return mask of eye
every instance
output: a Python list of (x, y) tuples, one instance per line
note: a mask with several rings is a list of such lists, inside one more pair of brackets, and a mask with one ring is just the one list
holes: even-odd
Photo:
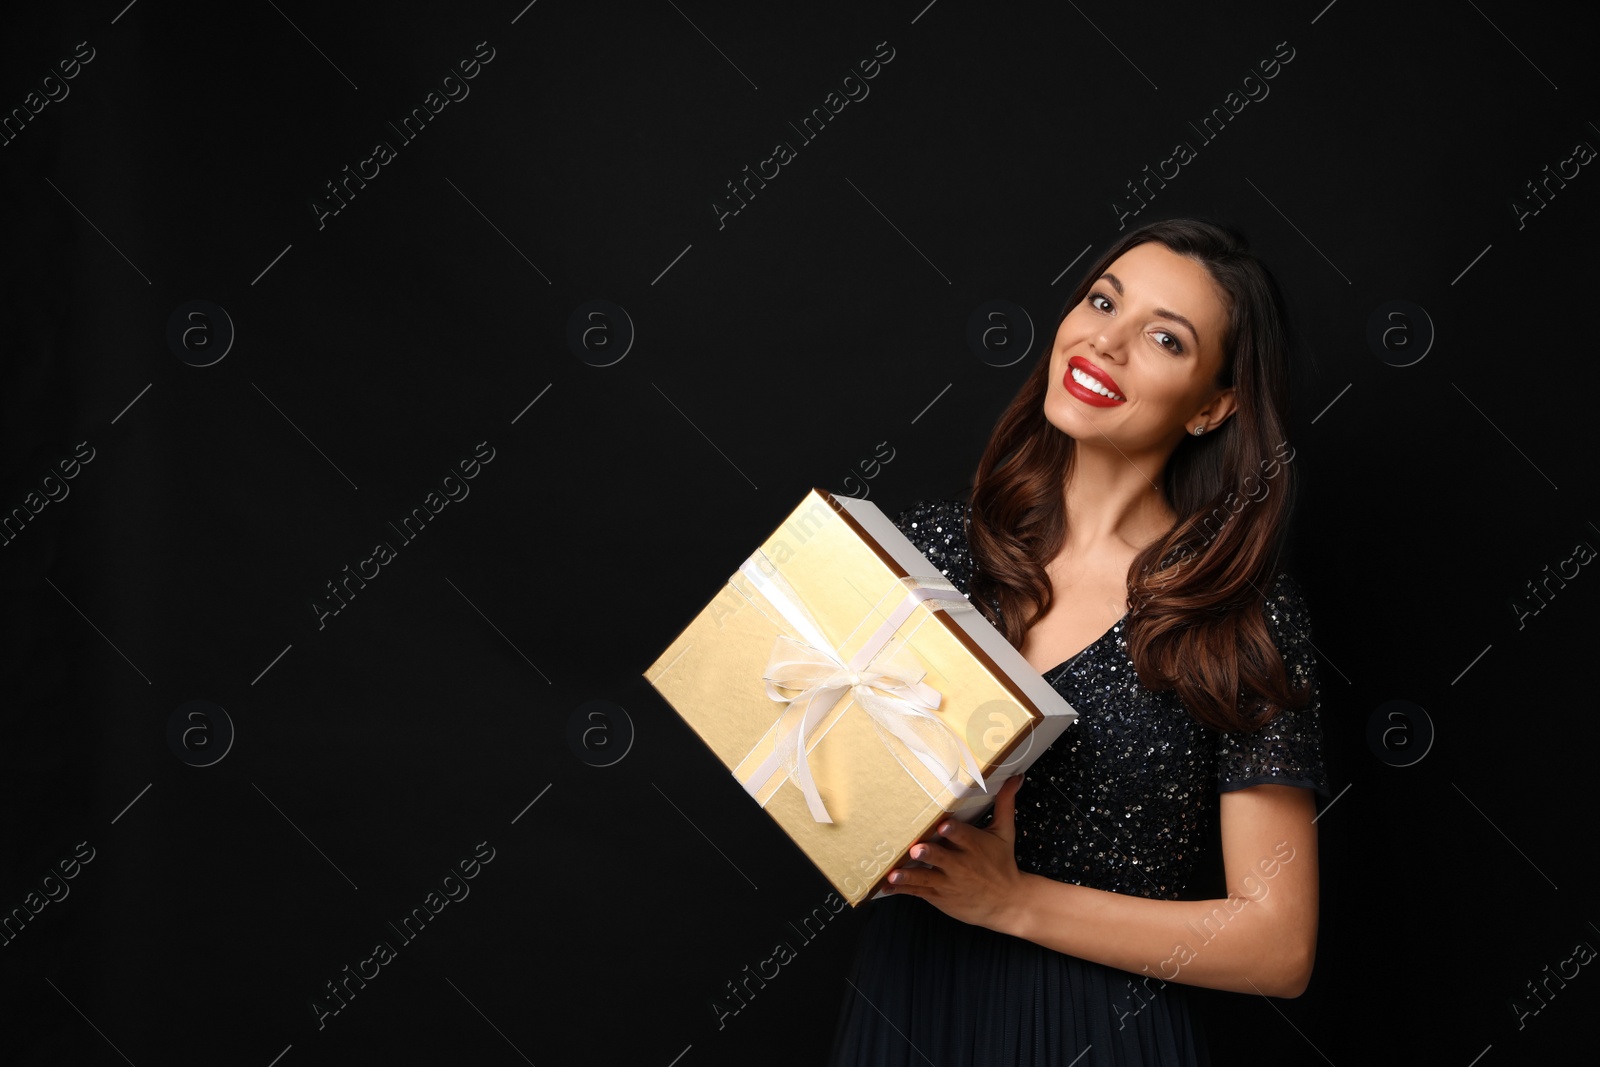
[[(1187, 350), (1177, 336), (1168, 331), (1161, 330), (1156, 332), (1158, 336), (1171, 341), (1170, 345), (1163, 341), (1157, 341), (1161, 346), (1173, 354), (1184, 354)], [(1085, 299), (1085, 303), (1097, 310), (1104, 312), (1110, 310), (1111, 302), (1110, 298), (1099, 292), (1092, 292)], [(1098, 301), (1105, 301), (1105, 308), (1094, 302)]]

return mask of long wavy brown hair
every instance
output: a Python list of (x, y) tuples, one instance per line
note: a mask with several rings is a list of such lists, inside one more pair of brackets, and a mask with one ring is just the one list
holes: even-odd
[[(1297, 483), (1282, 450), (1287, 446), (1289, 324), (1283, 297), (1274, 279), (1236, 230), (1205, 220), (1174, 219), (1150, 222), (1120, 237), (1087, 269), (1057, 319), (1057, 328), (1117, 257), (1141, 242), (1155, 241), (1202, 264), (1227, 297), (1227, 319), (1217, 386), (1236, 388), (1236, 410), (1218, 427), (1202, 436), (1185, 435), (1165, 465), (1161, 490), (1179, 522), (1136, 555), (1128, 576), (1127, 647), (1141, 684), (1155, 690), (1173, 689), (1197, 721), (1220, 730), (1249, 730), (1263, 725), (1282, 709), (1302, 705), (1310, 693), (1291, 689), (1285, 667), (1266, 624), (1262, 605), (1278, 569)], [(971, 502), (972, 599), (1016, 648), (1029, 628), (1051, 608), (1054, 593), (1045, 566), (1063, 546), (1069, 520), (1063, 496), (1076, 442), (1048, 421), (1043, 411), (1055, 334), (1053, 329), (1032, 372), (998, 420), (976, 470)], [(1267, 491), (1256, 500), (1256, 483), (1267, 484)]]

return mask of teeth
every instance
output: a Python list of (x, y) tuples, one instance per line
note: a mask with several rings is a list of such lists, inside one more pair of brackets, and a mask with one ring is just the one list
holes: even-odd
[(1107, 397), (1119, 400), (1125, 400), (1126, 398), (1110, 390), (1097, 380), (1078, 368), (1070, 368), (1073, 379), (1086, 388)]

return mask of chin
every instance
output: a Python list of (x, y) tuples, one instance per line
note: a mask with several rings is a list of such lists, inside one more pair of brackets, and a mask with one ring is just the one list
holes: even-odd
[(1061, 402), (1053, 403), (1048, 399), (1043, 407), (1043, 413), (1047, 422), (1059, 431), (1075, 439), (1082, 435), (1094, 432), (1091, 426), (1086, 425), (1080, 414), (1065, 410), (1071, 403), (1071, 398), (1063, 398)]

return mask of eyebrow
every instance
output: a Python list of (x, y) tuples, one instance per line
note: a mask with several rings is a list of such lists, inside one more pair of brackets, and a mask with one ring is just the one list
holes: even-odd
[[(1159, 317), (1168, 318), (1181, 324), (1188, 329), (1196, 345), (1199, 344), (1198, 333), (1193, 324), (1184, 316), (1168, 309), (1162, 308), (1156, 308), (1154, 314)], [(1119, 279), (1112, 273), (1106, 272), (1103, 276), (1114, 288), (1119, 296), (1124, 295), (1124, 288)]]

